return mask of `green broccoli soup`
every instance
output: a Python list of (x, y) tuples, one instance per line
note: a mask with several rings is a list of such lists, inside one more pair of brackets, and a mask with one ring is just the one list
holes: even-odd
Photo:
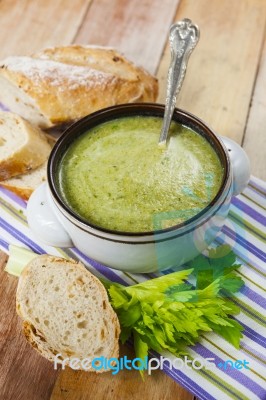
[(216, 153), (204, 138), (192, 130), (175, 122), (171, 124), (170, 140), (165, 148), (159, 148), (158, 141), (163, 119), (158, 117), (141, 116), (133, 116), (109, 121), (95, 127), (83, 134), (74, 141), (67, 150), (60, 163), (56, 179), (60, 194), (66, 204), (78, 215), (88, 222), (106, 229), (128, 232), (143, 232), (167, 228), (182, 222), (194, 216), (207, 206), (216, 195), (219, 190), (223, 176), (223, 169)]

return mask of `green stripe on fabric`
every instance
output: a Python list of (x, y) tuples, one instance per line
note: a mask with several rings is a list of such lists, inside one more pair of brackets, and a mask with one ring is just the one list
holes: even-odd
[(248, 277), (243, 273), (238, 270), (234, 271), (237, 273), (253, 284), (260, 289), (265, 292), (266, 292), (266, 289), (265, 288), (261, 286), (253, 280)]
[[(125, 277), (129, 277), (134, 283), (139, 283), (139, 281), (137, 281), (133, 278), (131, 276), (129, 273), (127, 273), (120, 271), (120, 274), (116, 274), (119, 278), (120, 276), (122, 280), (124, 276)], [(68, 250), (68, 255), (69, 253), (70, 257), (75, 258), (81, 262), (83, 261), (70, 250)], [(90, 266), (95, 272), (95, 273), (100, 275), (106, 278), (106, 276), (102, 273), (96, 269), (88, 262), (88, 263)], [(125, 282), (127, 282), (127, 281), (124, 277)], [(72, 255), (73, 253), (73, 257)], [(86, 262), (85, 263), (86, 265)]]
[[(0, 199), (0, 202), (1, 206), (5, 211), (6, 212), (17, 220), (25, 226), (28, 227), (28, 225), (26, 217), (24, 213), (22, 213), (17, 209), (2, 199)], [(69, 258), (69, 257), (66, 251), (65, 251), (60, 248), (56, 248), (56, 249), (63, 257), (64, 258)]]
[[(206, 336), (203, 336), (205, 340), (218, 350), (225, 355), (229, 357), (229, 359), (233, 359), (233, 360), (237, 361), (237, 358), (233, 357), (232, 354), (228, 353), (225, 351), (219, 346), (209, 339), (206, 338)], [(253, 374), (257, 376), (261, 379), (266, 382), (266, 378), (261, 375), (253, 369), (251, 368), (248, 369), (253, 373)]]
[[(242, 196), (254, 203), (254, 204), (260, 208), (263, 208), (261, 209), (266, 210), (266, 206), (265, 208), (262, 204), (259, 203), (253, 198), (244, 193), (241, 193), (241, 197)], [(252, 188), (251, 190), (253, 190)]]
[(266, 236), (264, 232), (256, 227), (251, 223), (246, 220), (243, 220), (241, 216), (240, 218), (235, 212), (231, 211), (229, 213), (230, 218), (234, 220), (239, 226), (244, 227), (249, 231), (251, 232), (260, 239), (261, 239), (264, 241), (266, 241)]
[[(28, 227), (27, 219), (24, 213), (22, 211), (22, 213), (17, 209), (11, 205), (1, 198), (0, 201), (0, 208), (2, 207), (5, 211), (7, 213), (21, 223), (26, 227)], [(58, 247), (54, 248), (60, 253), (63, 258), (74, 258), (80, 261), (79, 258), (74, 255), (71, 251), (64, 250)], [(130, 274), (126, 273), (121, 273), (131, 279), (134, 283), (139, 283), (137, 280), (130, 276)]]
[[(241, 255), (237, 254), (237, 258), (242, 261), (243, 261), (244, 264), (249, 267), (255, 271), (259, 274), (266, 278), (266, 273), (263, 272), (258, 269), (246, 260)], [(215, 240), (215, 242), (219, 247), (220, 243)]]
[(245, 265), (249, 267), (255, 271), (259, 274), (263, 276), (265, 279), (266, 277), (266, 273), (263, 272), (259, 270), (254, 266), (250, 263), (245, 260), (244, 259), (242, 256), (237, 255), (237, 257), (245, 263)]
[(248, 185), (253, 191), (261, 193), (263, 196), (266, 196), (266, 193), (258, 188), (254, 186), (250, 183)]
[(64, 257), (62, 258), (70, 259), (68, 258), (73, 258), (75, 257), (71, 257), (69, 253), (68, 255), (68, 252), (65, 248), (64, 250), (60, 248), (56, 247), (56, 250)]
[(132, 277), (131, 274), (130, 274), (126, 272), (124, 272), (124, 276), (125, 275), (129, 278), (135, 283), (138, 284), (139, 282), (139, 281)]
[[(0, 199), (0, 208), (2, 207), (5, 211), (6, 212), (17, 220), (25, 226), (28, 227), (27, 219), (24, 213), (22, 211), (22, 213), (17, 209), (2, 199)], [(79, 258), (72, 253), (71, 250), (62, 249), (58, 247), (54, 248), (60, 253), (63, 258), (75, 258), (75, 259), (80, 261)], [(123, 272), (122, 274), (127, 277), (131, 279), (133, 283), (140, 283), (128, 273)]]
[(25, 226), (27, 226), (27, 220), (25, 214), (14, 207), (9, 203), (2, 199), (0, 199), (1, 208), (2, 208), (10, 215), (14, 217)]
[(244, 352), (248, 353), (250, 356), (256, 359), (264, 364), (265, 364), (265, 360), (264, 360), (258, 356), (253, 353), (242, 346), (240, 344), (240, 349)]
[(242, 312), (250, 318), (254, 320), (260, 325), (264, 327), (266, 327), (265, 316), (260, 313), (256, 310), (245, 303), (238, 298), (236, 299), (235, 297), (230, 299), (232, 302), (236, 304), (241, 308)]
[[(225, 394), (229, 395), (230, 399), (233, 400), (250, 400), (249, 398), (244, 395), (243, 396), (243, 392), (241, 392), (233, 386), (227, 382), (226, 382), (220, 377), (216, 374), (211, 371), (204, 368), (202, 369), (197, 370), (197, 374), (201, 375), (202, 377), (214, 385)], [(195, 359), (191, 356), (187, 356), (188, 359), (193, 360)]]

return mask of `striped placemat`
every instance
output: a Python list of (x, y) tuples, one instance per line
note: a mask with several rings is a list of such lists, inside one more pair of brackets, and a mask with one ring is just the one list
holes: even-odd
[[(165, 367), (164, 371), (179, 383), (196, 395), (199, 399), (218, 400), (266, 400), (266, 321), (265, 317), (266, 301), (266, 255), (265, 248), (266, 236), (265, 232), (266, 220), (266, 183), (252, 176), (247, 189), (240, 195), (233, 199), (229, 216), (225, 225), (216, 240), (216, 244), (229, 244), (237, 255), (242, 266), (238, 272), (245, 281), (245, 285), (234, 300), (239, 305), (241, 312), (236, 318), (245, 328), (240, 350), (236, 349), (216, 334), (205, 334), (199, 344), (190, 348), (191, 358), (214, 358), (216, 367), (211, 370), (204, 370), (186, 369), (178, 370)], [(38, 242), (29, 230), (25, 213), (26, 203), (18, 197), (4, 189), (0, 187), (0, 247), (4, 252), (8, 252), (9, 243), (27, 247), (38, 253), (44, 253), (80, 259), (95, 275), (126, 284), (133, 284), (155, 276), (153, 274), (146, 275), (122, 273), (108, 268), (90, 259), (74, 248), (68, 249), (53, 248)], [(229, 363), (226, 369), (222, 366), (227, 360), (248, 362), (249, 369), (230, 368)]]

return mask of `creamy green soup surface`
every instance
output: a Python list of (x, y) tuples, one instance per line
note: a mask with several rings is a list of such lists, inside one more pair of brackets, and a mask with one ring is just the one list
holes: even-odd
[(60, 163), (57, 176), (57, 182), (61, 196), (70, 208), (78, 215), (90, 223), (106, 229), (127, 232), (143, 232), (157, 230), (173, 226), (190, 218), (207, 206), (215, 196), (220, 188), (223, 175), (223, 171), (219, 158), (208, 142), (198, 134), (190, 129), (175, 122), (171, 124), (171, 136), (166, 148), (159, 148), (158, 143), (162, 122), (160, 117), (134, 116), (109, 121), (95, 127), (82, 135), (70, 145)]

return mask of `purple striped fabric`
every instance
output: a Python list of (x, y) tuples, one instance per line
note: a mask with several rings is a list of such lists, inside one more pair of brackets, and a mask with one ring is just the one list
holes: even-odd
[(255, 210), (251, 207), (246, 204), (238, 198), (236, 197), (235, 196), (232, 200), (232, 204), (235, 205), (235, 206), (246, 214), (247, 214), (255, 220), (260, 223), (266, 226), (266, 216), (265, 218), (262, 214)]
[(229, 237), (236, 241), (237, 243), (241, 244), (243, 248), (244, 248), (253, 254), (261, 260), (261, 261), (266, 262), (266, 253), (264, 252), (260, 249), (256, 247), (256, 246), (245, 239), (237, 233), (231, 230), (229, 227), (225, 226), (222, 228), (222, 232), (223, 232)]
[(253, 354), (253, 357), (261, 359), (261, 360), (265, 365), (266, 361), (266, 354), (264, 354), (251, 347), (245, 343), (242, 343), (242, 349), (243, 349), (249, 353)]
[(19, 205), (24, 209), (26, 208), (26, 202), (18, 196), (8, 190), (3, 187), (0, 188), (0, 193), (4, 194), (5, 195), (11, 200), (15, 202), (15, 203)]
[(173, 369), (166, 367), (165, 366), (164, 371), (166, 374), (182, 384), (184, 387), (193, 393), (199, 398), (202, 400), (219, 400), (214, 397), (206, 390), (201, 386), (203, 385), (198, 384), (183, 373), (179, 370)]
[[(229, 368), (231, 369), (225, 370), (223, 368), (223, 373), (224, 373), (229, 376), (234, 378), (244, 386), (261, 396), (265, 394), (265, 388), (257, 384), (253, 381), (246, 375), (245, 375), (239, 370)], [(199, 343), (193, 347), (194, 352), (195, 351), (204, 358), (215, 358), (215, 362), (217, 366), (219, 364), (222, 363), (223, 365), (223, 360), (210, 350), (206, 348), (206, 347)]]
[(0, 245), (6, 250), (8, 250), (9, 244), (7, 242), (0, 238)]
[(259, 184), (257, 181), (253, 181), (255, 180), (251, 178), (250, 181), (250, 185), (252, 186), (261, 192), (262, 192), (262, 193), (264, 196), (266, 200), (265, 186), (264, 188), (263, 184)]
[[(249, 258), (247, 258), (248, 255), (246, 249), (242, 247), (237, 248), (236, 246), (234, 249), (235, 254), (239, 257), (240, 261), (240, 263), (248, 263), (250, 262)], [(260, 263), (255, 260), (252, 260), (252, 266), (256, 268), (256, 273), (260, 274), (258, 275), (260, 276), (265, 273), (265, 268)], [(221, 237), (217, 237), (215, 240), (215, 241), (218, 245), (222, 245), (227, 243), (226, 236), (225, 237), (223, 240)], [(244, 252), (242, 251), (241, 250), (241, 249), (245, 251)]]
[[(247, 194), (248, 202), (243, 194), (233, 199), (234, 211), (237, 220), (229, 215), (228, 220), (216, 239), (217, 244), (229, 243), (239, 258), (238, 262), (246, 264), (245, 272), (241, 274), (248, 279), (238, 298), (233, 299), (240, 307), (242, 311), (236, 318), (244, 326), (243, 338), (241, 342), (241, 349), (237, 350), (224, 342), (224, 347), (220, 345), (219, 356), (215, 353), (216, 343), (212, 336), (203, 343), (199, 343), (191, 348), (198, 357), (213, 357), (218, 364), (227, 360), (230, 356), (233, 360), (246, 359), (250, 360), (251, 370), (244, 371), (235, 369), (226, 371), (220, 369), (210, 372), (206, 370), (196, 371), (191, 371), (171, 369), (166, 365), (163, 371), (202, 400), (266, 400), (266, 380), (262, 378), (266, 375), (264, 362), (266, 343), (266, 320), (261, 317), (261, 308), (266, 308), (266, 295), (261, 287), (266, 287), (265, 246), (261, 232), (261, 226), (258, 235), (256, 231), (258, 222), (263, 225), (266, 220), (266, 213), (258, 202), (258, 197), (254, 198), (254, 209), (252, 194), (263, 196), (266, 192), (266, 184), (253, 178)], [(55, 249), (38, 242), (30, 232), (25, 222), (25, 212), (26, 203), (15, 195), (0, 187), (0, 248), (6, 252), (9, 243), (20, 243), (32, 249), (38, 253), (48, 253), (69, 256), (79, 259), (87, 265), (92, 272), (98, 273), (110, 280), (125, 284), (131, 280), (138, 281), (143, 275), (124, 274), (111, 269), (89, 258), (76, 249)], [(248, 224), (244, 224), (247, 214), (250, 218)], [(156, 274), (149, 274), (146, 278), (156, 277)], [(239, 224), (237, 221), (244, 222)]]
[[(255, 302), (265, 309), (266, 311), (266, 301), (265, 297), (264, 297), (256, 292), (250, 288), (246, 286), (242, 287), (244, 288), (241, 288), (240, 292), (246, 296), (251, 300)], [(266, 324), (266, 321), (265, 322)]]
[(39, 254), (44, 254), (47, 252), (46, 251), (18, 230), (9, 224), (0, 217), (0, 227), (4, 228), (7, 231), (14, 236), (14, 238), (18, 239), (19, 240), (24, 244), (28, 245), (31, 249)]
[(252, 328), (253, 327), (248, 326), (243, 322), (241, 322), (241, 324), (244, 328), (244, 330), (243, 334), (257, 343), (264, 348), (266, 348), (266, 337), (262, 335), (257, 331)]
[(77, 249), (73, 249), (74, 253), (76, 254), (89, 264), (91, 265), (98, 271), (108, 279), (111, 281), (119, 283), (125, 285), (127, 285), (126, 281), (122, 279), (110, 268), (107, 267), (88, 257), (82, 253)]

